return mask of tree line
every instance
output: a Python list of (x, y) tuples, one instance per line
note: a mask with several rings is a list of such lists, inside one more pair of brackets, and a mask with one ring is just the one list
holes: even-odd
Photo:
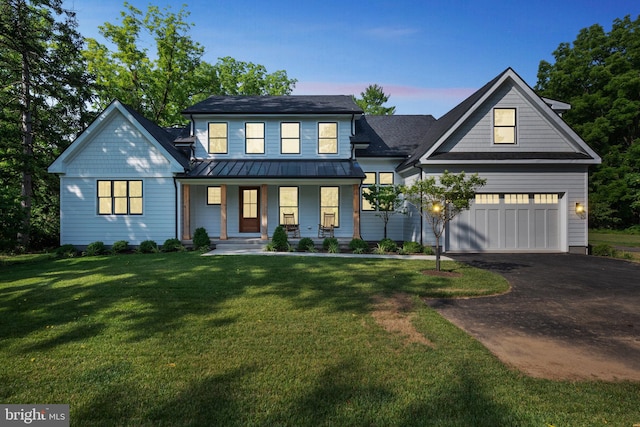
[[(75, 13), (63, 7), (63, 0), (0, 0), (0, 162), (0, 251), (57, 246), (59, 217), (58, 178), (47, 173), (47, 167), (92, 120), (96, 114), (116, 97), (163, 127), (184, 122), (180, 110), (213, 95), (290, 95), (297, 82), (283, 70), (268, 72), (263, 65), (222, 57), (215, 64), (202, 60), (206, 49), (191, 37), (186, 5), (176, 12), (151, 5), (144, 12), (125, 2), (118, 23), (104, 23), (98, 30), (104, 41), (83, 37), (78, 31)], [(571, 103), (573, 107), (564, 118), (603, 158), (603, 164), (593, 171), (590, 183), (591, 197), (590, 216), (593, 226), (626, 228), (640, 222), (640, 59), (640, 19), (625, 18), (614, 21), (612, 30), (607, 34), (599, 24), (582, 30), (573, 44), (562, 43), (554, 53), (555, 63), (540, 62), (536, 89), (541, 95)], [(393, 114), (396, 107), (385, 107), (388, 97), (379, 85), (371, 85), (355, 100), (367, 114)], [(144, 47), (149, 39), (153, 40), (153, 53)]]

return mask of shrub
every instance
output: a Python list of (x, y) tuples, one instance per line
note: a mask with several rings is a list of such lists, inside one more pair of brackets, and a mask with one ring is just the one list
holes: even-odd
[(273, 234), (272, 238), (272, 242), (277, 252), (278, 251), (288, 251), (289, 247), (288, 236), (283, 226), (277, 226)]
[(396, 252), (398, 249), (396, 242), (391, 239), (387, 238), (383, 239), (379, 242), (379, 247), (385, 252)]
[(333, 237), (327, 237), (329, 238), (325, 238), (322, 245), (324, 251), (325, 250), (329, 250), (329, 248), (331, 245), (335, 245), (339, 246), (339, 242), (338, 242), (337, 238)]
[(107, 252), (105, 244), (101, 241), (97, 241), (89, 244), (86, 249), (84, 253), (87, 256), (95, 256), (103, 254)]
[(404, 242), (402, 247), (400, 251), (400, 253), (405, 254), (418, 254), (423, 252), (423, 247), (420, 243), (411, 241), (413, 242)]
[(56, 249), (54, 252), (57, 257), (65, 258), (69, 258), (74, 257), (78, 254), (78, 250), (76, 249), (74, 245), (69, 244), (65, 244)]
[(594, 246), (592, 250), (592, 254), (596, 256), (615, 257), (616, 255), (616, 251), (611, 245), (607, 244), (599, 244)]
[(349, 244), (349, 248), (353, 253), (357, 253), (361, 254), (367, 252), (369, 248), (369, 246), (367, 242), (361, 239), (352, 239)]
[(175, 238), (170, 238), (165, 241), (162, 246), (162, 251), (165, 252), (176, 252), (183, 251), (184, 247), (179, 239)]
[(305, 251), (314, 252), (315, 250), (315, 246), (314, 242), (311, 238), (307, 237), (300, 239), (297, 248), (298, 251)]
[(115, 254), (121, 253), (126, 251), (128, 248), (128, 242), (124, 240), (121, 240), (114, 242), (111, 247), (111, 252)]
[(434, 249), (430, 246), (424, 246), (424, 248), (422, 252), (426, 255), (434, 255), (435, 253)]
[(330, 242), (327, 249), (328, 253), (339, 253), (340, 251), (340, 249), (338, 241), (337, 240), (335, 241)]
[(206, 250), (210, 249), (211, 242), (208, 234), (205, 228), (200, 227), (195, 230), (193, 237), (193, 243), (194, 249), (199, 250), (201, 249)]
[(139, 246), (138, 251), (141, 253), (154, 253), (158, 252), (158, 248), (156, 242), (152, 240), (146, 240), (142, 242), (141, 242)]
[(640, 225), (635, 225), (626, 229), (625, 232), (626, 233), (635, 235), (640, 234)]

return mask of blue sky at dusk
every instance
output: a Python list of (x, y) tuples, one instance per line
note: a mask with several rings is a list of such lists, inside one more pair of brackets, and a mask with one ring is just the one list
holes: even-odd
[[(356, 0), (294, 1), (285, 0), (179, 1), (156, 0), (152, 3), (162, 8), (168, 6), (176, 13), (184, 2), (191, 14), (188, 20), (194, 24), (190, 35), (206, 48), (205, 60), (212, 63), (225, 56), (264, 65), (270, 73), (283, 68), (290, 78), (299, 79), (293, 94), (359, 94), (370, 84), (379, 84), (390, 97), (389, 105), (396, 105), (396, 114), (432, 114), (439, 117), (506, 68), (511, 66), (531, 87), (535, 85), (539, 62), (543, 59), (553, 62), (552, 52), (563, 42), (573, 42), (581, 29), (597, 23), (609, 31), (614, 20), (629, 15), (634, 19), (640, 14), (640, 0), (471, 1), (454, 0), (440, 1), (360, 1)], [(76, 10), (81, 34), (103, 41), (97, 27), (105, 22), (118, 23), (124, 2), (105, 0), (65, 0), (65, 7)], [(128, 0), (132, 4), (145, 12), (149, 0)]]

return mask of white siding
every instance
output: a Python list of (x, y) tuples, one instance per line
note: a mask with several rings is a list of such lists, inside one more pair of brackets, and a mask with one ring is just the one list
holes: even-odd
[[(66, 161), (66, 174), (61, 177), (61, 244), (71, 244), (82, 246), (95, 241), (102, 241), (108, 245), (118, 240), (126, 240), (132, 245), (137, 245), (142, 241), (150, 239), (162, 244), (166, 239), (175, 237), (175, 190), (169, 161), (123, 116), (118, 112), (109, 117), (95, 137), (87, 139), (74, 157)], [(97, 215), (97, 180), (143, 180), (143, 215)]]

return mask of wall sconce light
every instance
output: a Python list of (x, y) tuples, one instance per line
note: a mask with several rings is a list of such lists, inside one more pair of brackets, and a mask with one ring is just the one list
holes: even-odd
[(586, 211), (585, 206), (581, 203), (577, 202), (575, 207), (575, 211), (578, 216), (584, 219), (586, 215)]
[(439, 214), (442, 209), (442, 206), (438, 203), (437, 202), (432, 204), (432, 212), (435, 214)]

